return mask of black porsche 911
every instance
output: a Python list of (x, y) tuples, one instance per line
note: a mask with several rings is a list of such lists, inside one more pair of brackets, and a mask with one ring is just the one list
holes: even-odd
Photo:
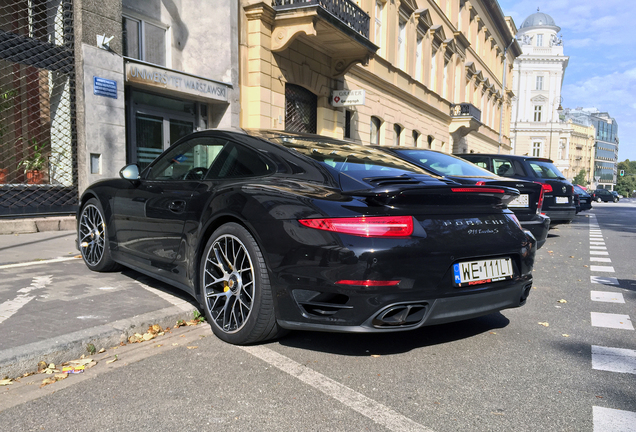
[(434, 176), (403, 160), (371, 148), (321, 136), (271, 131), (234, 131), (210, 130), (193, 133), (171, 146), (140, 173), (135, 164), (123, 168), (118, 179), (100, 180), (83, 193), (78, 212), (78, 245), (85, 263), (93, 271), (111, 271), (122, 265), (181, 288), (197, 298), (215, 334), (229, 343), (248, 344), (273, 338), (290, 329), (350, 332), (382, 332), (407, 330), (429, 325), (461, 320), (523, 305), (530, 291), (536, 244), (534, 237), (522, 229), (513, 213), (504, 206), (519, 195), (517, 190), (504, 187), (462, 185)]

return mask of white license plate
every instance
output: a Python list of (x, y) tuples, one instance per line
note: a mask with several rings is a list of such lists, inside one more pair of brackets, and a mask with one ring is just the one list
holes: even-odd
[(556, 201), (555, 199), (556, 204), (566, 204), (570, 201), (568, 201), (568, 197), (556, 197)]
[(527, 194), (521, 194), (516, 198), (509, 203), (508, 205), (509, 209), (511, 207), (519, 208), (528, 207), (529, 205), (529, 195)]
[(454, 275), (454, 285), (459, 287), (494, 282), (513, 278), (512, 262), (510, 258), (501, 258), (499, 259), (490, 259), (456, 263), (453, 267)]

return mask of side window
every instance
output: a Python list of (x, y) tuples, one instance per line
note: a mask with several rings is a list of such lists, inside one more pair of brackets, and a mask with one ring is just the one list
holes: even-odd
[(231, 143), (224, 147), (217, 159), (212, 166), (206, 176), (207, 179), (216, 179), (257, 176), (269, 174), (272, 170), (268, 163), (254, 151), (237, 144)]
[(465, 159), (472, 163), (482, 168), (492, 172), (492, 170), (489, 163), (489, 159), (485, 157), (478, 157), (472, 156), (472, 157)]
[(149, 180), (199, 180), (205, 178), (209, 169), (222, 152), (227, 145), (227, 140), (223, 140), (207, 137), (199, 137), (180, 144), (171, 149), (157, 160), (149, 169), (145, 177)]
[(505, 159), (497, 158), (493, 158), (493, 171), (498, 175), (504, 177), (510, 177), (515, 175), (515, 171), (512, 164), (512, 161)]

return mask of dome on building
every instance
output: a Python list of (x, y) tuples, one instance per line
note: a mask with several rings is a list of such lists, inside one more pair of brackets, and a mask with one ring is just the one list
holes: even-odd
[(553, 18), (549, 15), (542, 12), (538, 11), (526, 18), (522, 24), (519, 29), (521, 30), (525, 30), (537, 28), (542, 28), (551, 29), (557, 32), (561, 30), (556, 24)]

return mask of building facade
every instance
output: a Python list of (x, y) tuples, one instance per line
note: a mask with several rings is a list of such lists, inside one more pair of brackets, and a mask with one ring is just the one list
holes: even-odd
[[(619, 142), (618, 133), (618, 125), (615, 119), (610, 116), (608, 112), (602, 112), (595, 108), (579, 108), (573, 109), (566, 109), (564, 112), (564, 117), (568, 122), (571, 121), (580, 125), (589, 125), (589, 127), (594, 129), (592, 137), (590, 140), (592, 144), (591, 155), (591, 163), (589, 181), (593, 188), (603, 188), (612, 190), (616, 187)], [(572, 173), (576, 176), (576, 171)]]
[[(128, 163), (138, 163), (142, 168), (173, 142), (194, 130), (211, 127), (240, 127), (240, 114), (238, 76), (238, 2), (231, 0), (218, 0), (206, 5), (194, 0), (167, 2), (159, 0), (105, 0), (98, 2), (79, 0), (41, 0), (19, 1), (0, 0), (0, 129), (2, 146), (0, 153), (0, 215), (71, 212), (76, 208), (78, 196), (90, 184), (102, 178), (117, 176), (120, 169)], [(34, 167), (40, 168), (37, 181), (28, 176)]]
[(563, 120), (565, 124), (560, 138), (566, 142), (567, 153), (566, 157), (569, 161), (569, 165), (561, 170), (565, 177), (570, 181), (582, 171), (585, 171), (585, 184), (581, 185), (586, 187), (590, 185), (594, 182), (594, 159), (595, 139), (596, 131), (589, 117), (574, 115), (573, 110), (564, 109)]
[(448, 152), (510, 151), (509, 126), (511, 92), (503, 87), (504, 63), (511, 67), (514, 58), (521, 52), (507, 21), (496, 3), (477, 0), (369, 0), (347, 1), (321, 0), (241, 0), (240, 76), (241, 84), (241, 126), (248, 128), (269, 128), (316, 133), (366, 144), (419, 146)]
[(514, 62), (512, 87), (515, 94), (513, 105), (511, 122), (512, 154), (527, 155), (552, 159), (560, 170), (568, 170), (569, 164), (567, 140), (562, 137), (567, 126), (560, 121), (559, 112), (562, 100), (561, 91), (564, 75), (569, 58), (564, 55), (562, 40), (557, 35), (560, 29), (549, 15), (538, 11), (524, 20), (516, 36), (520, 43), (523, 53)]

